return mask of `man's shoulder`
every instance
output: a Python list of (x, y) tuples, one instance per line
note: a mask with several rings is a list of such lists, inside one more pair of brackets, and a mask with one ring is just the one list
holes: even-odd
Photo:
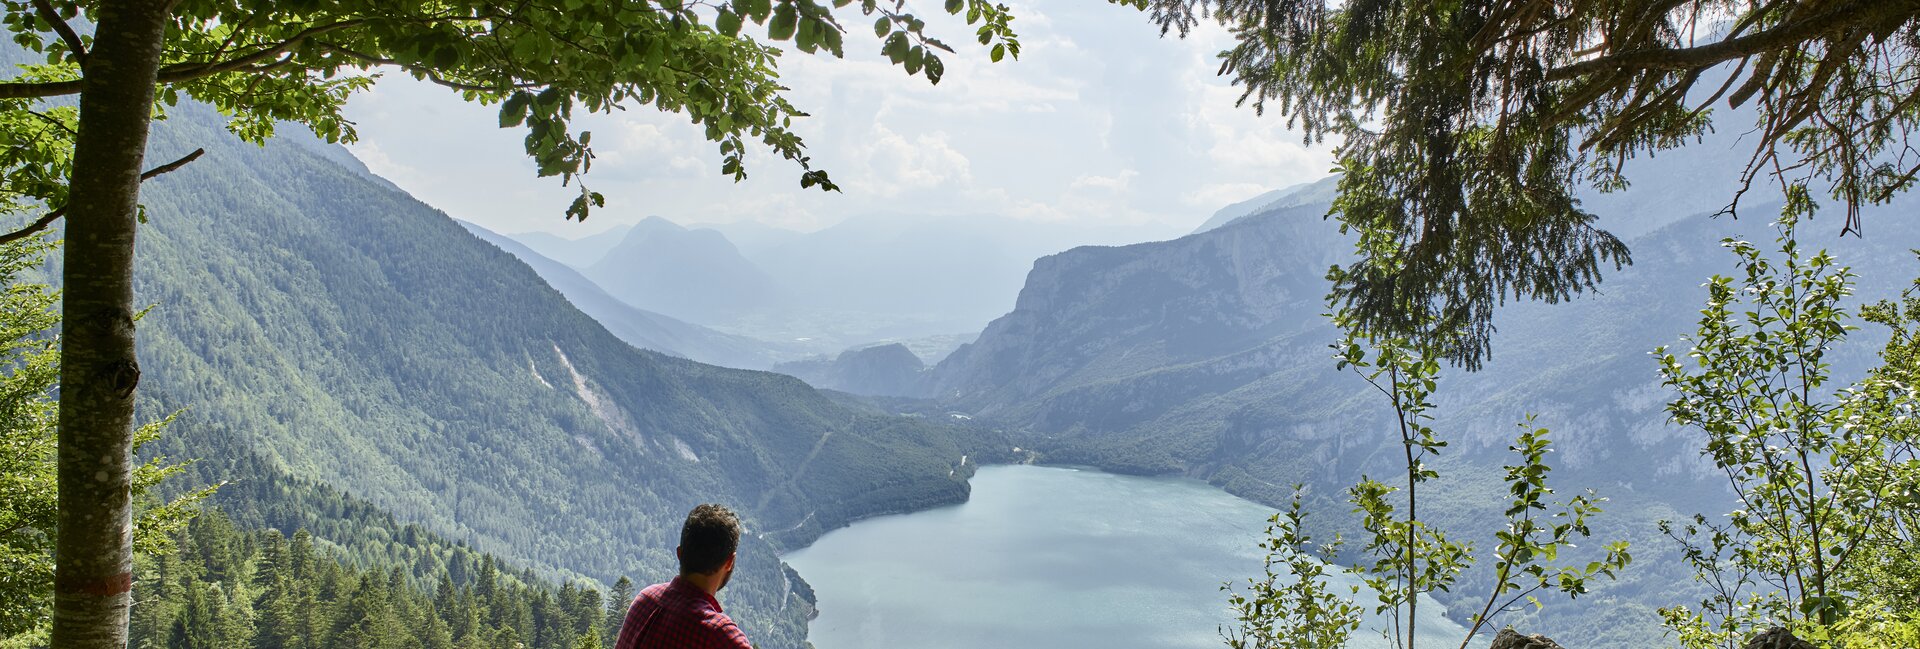
[(727, 645), (744, 649), (751, 649), (752, 645), (738, 626), (727, 614), (709, 608), (701, 620), (701, 625), (711, 632), (718, 638), (724, 640)]
[(662, 596), (671, 584), (671, 582), (664, 582), (651, 585), (641, 590), (635, 597), (641, 598), (656, 599)]

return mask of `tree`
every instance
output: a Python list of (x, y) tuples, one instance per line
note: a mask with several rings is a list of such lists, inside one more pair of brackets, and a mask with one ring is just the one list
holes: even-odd
[(1882, 364), (1861, 381), (1830, 392), (1828, 354), (1853, 328), (1845, 301), (1852, 293), (1852, 272), (1824, 251), (1805, 256), (1795, 239), (1796, 212), (1787, 212), (1779, 222), (1779, 254), (1771, 258), (1749, 242), (1728, 239), (1724, 244), (1739, 257), (1739, 277), (1713, 276), (1697, 332), (1684, 341), (1691, 347), (1683, 356), (1657, 349), (1663, 382), (1678, 394), (1666, 407), (1673, 420), (1704, 435), (1703, 452), (1725, 476), (1739, 503), (1720, 523), (1701, 514), (1682, 526), (1663, 523), (1662, 530), (1681, 544), (1682, 555), (1710, 592), (1697, 606), (1662, 609), (1667, 623), (1688, 647), (1738, 646), (1747, 635), (1773, 625), (1786, 625), (1803, 638), (1826, 640), (1848, 618), (1914, 620), (1920, 609), (1913, 601), (1915, 522), (1920, 520), (1920, 432), (1911, 418), (1920, 403), (1912, 389), (1920, 375), (1920, 344), (1912, 328), (1920, 303), (1910, 294), (1902, 304), (1882, 303), (1865, 309), (1866, 319), (1889, 326), (1895, 334), (1882, 353)]
[[(1362, 327), (1443, 342), (1448, 359), (1474, 370), (1489, 352), (1493, 309), (1508, 297), (1559, 301), (1596, 286), (1604, 269), (1630, 263), (1628, 247), (1596, 224), (1573, 197), (1583, 186), (1612, 191), (1627, 186), (1623, 173), (1632, 157), (1682, 145), (1714, 127), (1713, 107), (1756, 105), (1760, 121), (1753, 128), (1744, 185), (1772, 184), (1790, 199), (1820, 185), (1848, 211), (1844, 232), (1860, 232), (1859, 208), (1910, 188), (1920, 173), (1920, 152), (1909, 146), (1920, 110), (1920, 4), (1909, 0), (1499, 0), (1374, 2), (1219, 0), (1113, 0), (1150, 11), (1154, 22), (1183, 35), (1205, 16), (1232, 30), (1236, 43), (1222, 55), (1221, 71), (1244, 89), (1240, 103), (1276, 111), (1314, 143), (1333, 137), (1342, 177), (1334, 211), (1343, 228), (1358, 230), (1368, 257), (1404, 259), (1401, 265), (1357, 263), (1333, 273), (1334, 289)], [(1736, 210), (1744, 190), (1729, 198), (1728, 210)]]
[[(778, 40), (806, 53), (841, 55), (849, 0), (729, 0), (725, 2), (541, 0), (397, 3), (374, 0), (3, 0), (4, 24), (17, 44), (47, 59), (0, 83), (0, 139), (10, 144), (0, 160), (0, 211), (48, 210), (3, 240), (21, 237), (66, 219), (58, 434), (58, 538), (52, 642), (65, 648), (124, 647), (132, 578), (130, 537), (133, 411), (140, 371), (135, 352), (132, 274), (140, 182), (191, 161), (196, 152), (142, 173), (152, 114), (184, 96), (210, 103), (232, 117), (231, 131), (248, 141), (264, 142), (281, 119), (301, 124), (330, 141), (352, 140), (355, 132), (339, 112), (348, 95), (373, 83), (363, 72), (392, 68), (448, 88), (467, 100), (500, 106), (501, 126), (526, 129), (525, 149), (542, 175), (576, 183), (592, 166), (591, 133), (570, 130), (575, 111), (604, 112), (634, 104), (687, 114), (718, 147), (722, 172), (743, 179), (749, 140), (801, 167), (801, 186), (836, 190), (824, 171), (812, 168), (791, 122), (804, 114), (785, 99), (777, 78)], [(945, 70), (938, 52), (949, 52), (900, 1), (860, 0), (859, 14), (872, 18), (885, 55), (908, 72), (937, 82)], [(1020, 53), (1004, 7), (985, 0), (947, 0), (945, 11), (965, 15), (995, 59)], [(565, 216), (584, 219), (603, 198), (582, 185)], [(94, 25), (90, 35), (71, 23), (82, 15)], [(78, 96), (77, 109), (56, 100)]]
[(604, 615), (603, 636), (603, 644), (610, 646), (616, 643), (621, 628), (634, 597), (634, 584), (629, 577), (622, 575), (615, 583), (610, 597), (607, 601)]
[(1346, 646), (1353, 632), (1359, 628), (1364, 610), (1350, 596), (1359, 594), (1357, 587), (1349, 587), (1347, 596), (1340, 595), (1325, 567), (1337, 559), (1341, 541), (1337, 536), (1331, 543), (1315, 544), (1305, 529), (1307, 514), (1303, 506), (1304, 485), (1296, 484), (1287, 509), (1270, 517), (1263, 548), (1266, 552), (1262, 577), (1248, 580), (1244, 593), (1233, 590), (1231, 582), (1221, 587), (1230, 593), (1228, 602), (1235, 615), (1236, 627), (1220, 630), (1226, 643), (1231, 649), (1339, 649)]
[[(1347, 311), (1333, 302), (1331, 319), (1345, 334), (1332, 348), (1338, 370), (1350, 370), (1386, 399), (1391, 408), (1390, 426), (1403, 451), (1399, 458), (1404, 480), (1381, 481), (1364, 475), (1345, 492), (1367, 535), (1361, 552), (1372, 561), (1348, 567), (1375, 595), (1374, 613), (1383, 616), (1382, 636), (1397, 649), (1413, 649), (1418, 643), (1418, 613), (1422, 597), (1453, 590), (1478, 558), (1473, 543), (1454, 541), (1448, 533), (1420, 515), (1421, 486), (1442, 476), (1430, 461), (1450, 444), (1434, 427), (1433, 395), (1440, 384), (1441, 350), (1434, 342), (1364, 330)], [(1627, 541), (1603, 543), (1602, 553), (1576, 559), (1570, 550), (1593, 533), (1587, 519), (1603, 512), (1592, 490), (1557, 503), (1550, 502), (1549, 431), (1534, 426), (1530, 416), (1510, 449), (1520, 461), (1504, 467), (1509, 500), (1495, 538), (1487, 590), (1470, 616), (1459, 647), (1465, 649), (1496, 618), (1525, 604), (1541, 605), (1538, 596), (1555, 591), (1572, 599), (1587, 593), (1589, 580), (1614, 579), (1632, 560)], [(1295, 485), (1291, 507), (1271, 518), (1263, 548), (1267, 551), (1264, 579), (1249, 579), (1245, 593), (1231, 592), (1229, 603), (1236, 613), (1236, 628), (1221, 633), (1234, 649), (1344, 646), (1360, 624), (1361, 606), (1339, 592), (1316, 559), (1339, 560), (1343, 538), (1316, 547), (1304, 529), (1303, 486)], [(1275, 565), (1285, 566), (1291, 581), (1283, 584)], [(1367, 263), (1396, 263), (1380, 258)]]
[[(39, 264), (52, 245), (37, 236), (0, 245), (0, 280), (7, 288), (0, 296), (0, 366), (7, 370), (0, 378), (0, 502), (0, 641), (24, 634), (45, 634), (53, 588), (56, 505), (53, 489), (56, 471), (53, 391), (58, 373), (55, 303), (59, 295), (46, 286), (27, 281), (21, 275)], [(194, 492), (163, 505), (145, 507), (134, 520), (134, 551), (151, 555), (169, 552), (169, 534), (190, 518), (198, 501), (211, 493), (211, 489)], [(136, 498), (185, 467), (157, 457), (133, 469), (131, 491)], [(143, 425), (134, 435), (135, 446), (157, 438), (168, 420)]]
[[(1413, 649), (1417, 642), (1417, 614), (1421, 596), (1453, 590), (1462, 574), (1478, 560), (1473, 543), (1453, 541), (1446, 532), (1419, 515), (1420, 486), (1442, 475), (1428, 462), (1449, 444), (1431, 425), (1442, 355), (1438, 346), (1411, 338), (1364, 333), (1346, 311), (1337, 311), (1333, 318), (1347, 336), (1333, 346), (1338, 369), (1350, 369), (1388, 400), (1397, 437), (1403, 450), (1404, 487), (1364, 476), (1346, 492), (1368, 536), (1362, 549), (1373, 561), (1352, 568), (1376, 595), (1375, 613), (1385, 614), (1388, 627), (1382, 633), (1397, 647)], [(1588, 580), (1613, 579), (1633, 560), (1624, 540), (1602, 544), (1603, 554), (1584, 564), (1562, 553), (1593, 534), (1587, 519), (1602, 512), (1600, 499), (1591, 490), (1558, 503), (1550, 503), (1549, 431), (1533, 426), (1530, 417), (1509, 449), (1520, 461), (1505, 467), (1504, 481), (1510, 496), (1491, 558), (1492, 579), (1478, 609), (1467, 618), (1467, 631), (1459, 646), (1463, 649), (1496, 617), (1526, 603), (1539, 604), (1538, 595), (1555, 591), (1572, 599), (1588, 592)], [(1306, 606), (1294, 610), (1340, 610), (1326, 601), (1328, 591), (1323, 586), (1281, 603)], [(1327, 629), (1308, 627), (1281, 636), (1320, 635)], [(1297, 535), (1299, 520), (1289, 520), (1279, 531)], [(1308, 615), (1292, 615), (1288, 622), (1313, 619)], [(1351, 628), (1352, 624), (1341, 622), (1332, 628)]]

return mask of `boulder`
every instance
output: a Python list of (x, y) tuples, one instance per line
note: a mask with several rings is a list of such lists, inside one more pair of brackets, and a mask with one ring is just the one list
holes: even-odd
[(1744, 645), (1744, 649), (1817, 649), (1815, 645), (1809, 642), (1798, 638), (1782, 627), (1774, 627), (1755, 636)]
[(1542, 635), (1522, 635), (1510, 628), (1501, 630), (1495, 637), (1489, 649), (1566, 649), (1554, 641)]

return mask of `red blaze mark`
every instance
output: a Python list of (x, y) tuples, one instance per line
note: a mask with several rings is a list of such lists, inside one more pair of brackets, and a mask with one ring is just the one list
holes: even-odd
[(72, 578), (64, 580), (58, 587), (58, 591), (69, 594), (79, 594), (103, 597), (109, 597), (129, 592), (133, 585), (133, 576), (131, 572), (126, 572), (104, 578), (98, 579), (82, 579)]

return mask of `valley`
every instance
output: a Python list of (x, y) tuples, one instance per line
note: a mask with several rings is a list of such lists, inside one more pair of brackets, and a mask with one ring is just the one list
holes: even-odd
[(1127, 0), (1085, 6), (952, 0), (942, 5), (744, 0), (704, 3), (36, 0), (0, 3), (0, 218), (0, 649), (826, 649), (1040, 647), (1079, 649), (1587, 649), (1600, 647), (1910, 649), (1920, 638), (1920, 195), (1920, 4), (1864, 2), (1234, 3)]
[[(181, 488), (244, 476), (335, 485), (380, 511), (555, 578), (583, 578), (603, 589), (617, 578), (660, 579), (673, 511), (718, 495), (751, 506), (743, 578), (728, 597), (747, 629), (773, 646), (896, 638), (872, 624), (926, 626), (904, 611), (856, 623), (816, 609), (816, 598), (844, 587), (806, 582), (815, 569), (832, 581), (855, 566), (808, 568), (809, 556), (869, 554), (875, 540), (816, 547), (821, 535), (873, 516), (998, 505), (973, 499), (976, 467), (1038, 460), (1140, 476), (1186, 476), (1182, 502), (1237, 495), (1239, 555), (1252, 551), (1250, 532), (1301, 481), (1320, 520), (1337, 521), (1344, 505), (1329, 495), (1352, 475), (1390, 468), (1383, 408), (1328, 360), (1320, 270), (1347, 260), (1347, 245), (1323, 220), (1331, 180), (1264, 195), (1262, 205), (1230, 207), (1195, 233), (1169, 241), (1081, 247), (1038, 257), (1010, 309), (977, 334), (863, 346), (819, 356), (822, 342), (758, 339), (639, 308), (605, 287), (620, 280), (605, 260), (579, 269), (413, 201), (330, 146), (291, 135), (261, 151), (237, 146), (147, 195), (155, 221), (142, 282), (159, 305), (146, 332), (153, 408), (190, 408), (158, 452), (181, 457), (256, 457), (248, 463), (202, 461)], [(1564, 479), (1608, 494), (1618, 513), (1604, 525), (1651, 546), (1651, 523), (1719, 502), (1679, 435), (1664, 431), (1644, 357), (1606, 350), (1649, 349), (1685, 329), (1688, 292), (1653, 290), (1725, 270), (1700, 244), (1749, 224), (1679, 215), (1633, 242), (1650, 257), (1616, 274), (1600, 294), (1565, 305), (1517, 305), (1502, 315), (1499, 353), (1484, 372), (1447, 377), (1440, 420), (1463, 445), (1442, 458), (1449, 472), (1435, 515), (1470, 529), (1496, 486), (1478, 475), (1497, 463), (1511, 424), (1531, 412), (1558, 435)], [(1640, 598), (1667, 588), (1658, 576), (1638, 576), (1599, 590), (1622, 603), (1597, 616), (1572, 607), (1550, 609), (1527, 624), (1578, 635), (1648, 611)], [(609, 247), (655, 245), (687, 250), (734, 250), (719, 233), (651, 219)], [(1838, 241), (1840, 254), (1885, 279), (1910, 262), (1893, 237)], [(212, 139), (213, 118), (187, 110), (170, 121), (155, 146)], [(1225, 568), (1207, 568), (1180, 597), (1204, 619)], [(234, 512), (281, 509), (273, 492), (228, 490), (215, 503)], [(219, 200), (222, 213), (258, 214), (243, 227), (215, 227), (190, 206)], [(1847, 372), (1863, 366), (1871, 342), (1844, 348), (1836, 359)], [(1208, 631), (1139, 646), (1187, 646), (1215, 638)], [(302, 520), (239, 517), (293, 533)], [(1862, 298), (1891, 295), (1898, 283), (1862, 284)], [(271, 193), (217, 188), (253, 177)], [(331, 542), (352, 548), (357, 526), (346, 525)], [(924, 514), (870, 521), (884, 530)], [(1643, 632), (1613, 632), (1623, 641), (1652, 641)], [(722, 369), (705, 362), (802, 376)], [(711, 272), (707, 279), (769, 276)], [(1661, 299), (1616, 300), (1612, 291)], [(1334, 523), (1318, 533), (1357, 531)]]

